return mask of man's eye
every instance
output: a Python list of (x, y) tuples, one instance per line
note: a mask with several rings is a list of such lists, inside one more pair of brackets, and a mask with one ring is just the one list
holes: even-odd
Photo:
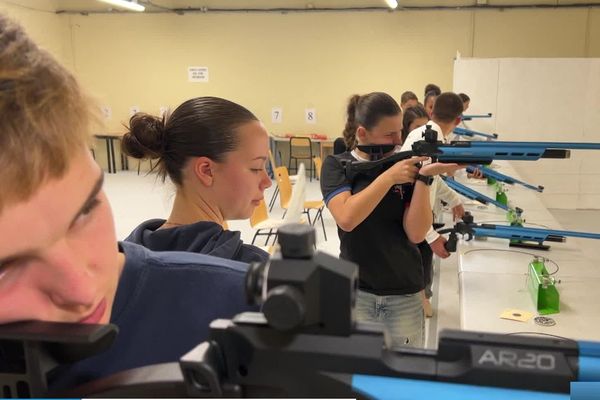
[(87, 215), (91, 213), (100, 203), (100, 200), (96, 198), (93, 198), (81, 211), (81, 215)]
[(84, 224), (88, 219), (92, 213), (97, 207), (100, 203), (100, 199), (95, 198), (90, 201), (82, 208), (80, 213), (76, 220), (74, 222), (73, 226)]

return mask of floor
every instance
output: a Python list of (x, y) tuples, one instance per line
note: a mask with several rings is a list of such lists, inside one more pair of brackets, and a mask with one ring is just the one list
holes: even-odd
[[(120, 171), (116, 174), (105, 174), (105, 189), (112, 206), (115, 218), (118, 239), (123, 239), (142, 221), (152, 218), (165, 218), (169, 213), (175, 191), (171, 184), (159, 182), (154, 175), (139, 175), (134, 171)], [(456, 267), (444, 267), (444, 265), (457, 265), (455, 262), (443, 263), (441, 268), (437, 265), (434, 283), (434, 296), (432, 300), (436, 314), (427, 321), (427, 332), (436, 331), (445, 328), (459, 328), (458, 278)], [(574, 210), (550, 209), (564, 229), (590, 232), (600, 232), (600, 210)], [(317, 248), (336, 256), (339, 254), (339, 242), (335, 223), (330, 213), (325, 209), (324, 218), (328, 241), (324, 240), (321, 226), (317, 226)], [(254, 232), (248, 221), (229, 221), (230, 229), (241, 231), (244, 242), (251, 243)], [(585, 255), (592, 259), (596, 256), (597, 241), (583, 239), (569, 239), (577, 242)], [(307, 200), (322, 199), (318, 181), (308, 182), (306, 195)], [(284, 213), (277, 202), (270, 215), (279, 219)], [(436, 348), (435, 335), (428, 335), (427, 347)], [(274, 190), (274, 185), (265, 192), (265, 200), (269, 200)], [(440, 281), (445, 283), (439, 286)], [(264, 244), (258, 241), (258, 245)]]

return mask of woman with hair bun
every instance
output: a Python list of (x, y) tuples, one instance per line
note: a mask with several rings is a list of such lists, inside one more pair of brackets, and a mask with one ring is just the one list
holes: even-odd
[(225, 220), (247, 219), (263, 198), (264, 190), (272, 184), (265, 168), (269, 148), (268, 135), (262, 123), (247, 109), (233, 102), (218, 97), (197, 97), (184, 102), (169, 115), (162, 118), (143, 113), (137, 113), (130, 119), (129, 130), (123, 137), (122, 147), (125, 154), (138, 159), (158, 160), (153, 170), (164, 181), (168, 176), (176, 188), (173, 207), (167, 220), (155, 219), (143, 222), (125, 239), (156, 251), (191, 251), (245, 262), (260, 261), (268, 259), (268, 254), (255, 246), (243, 244), (240, 238), (240, 232), (227, 230)]

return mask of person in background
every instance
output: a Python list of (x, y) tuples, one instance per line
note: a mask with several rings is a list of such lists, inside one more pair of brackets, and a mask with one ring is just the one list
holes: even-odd
[(403, 112), (408, 109), (408, 108), (413, 107), (419, 104), (417, 95), (416, 94), (410, 91), (405, 91), (401, 96), (401, 101), (400, 106)]
[[(430, 300), (433, 294), (432, 290), (433, 274), (433, 251), (426, 239), (418, 244), (418, 246), (421, 256), (424, 274), (425, 289), (421, 293), (425, 316), (429, 318), (433, 316), (433, 309)], [(409, 133), (425, 125), (429, 120), (428, 116), (425, 110), (421, 105), (409, 108), (403, 113), (402, 143), (404, 143)], [(444, 196), (443, 192), (439, 194), (431, 193), (430, 201), (433, 203), (438, 195)], [(443, 186), (437, 185), (438, 190)]]
[(424, 341), (424, 312), (419, 292), (424, 288), (422, 260), (415, 243), (422, 242), (432, 222), (432, 214), (429, 201), (429, 185), (433, 175), (456, 170), (460, 166), (447, 164), (430, 164), (419, 169), (415, 164), (428, 160), (425, 156), (399, 161), (378, 176), (361, 175), (354, 178), (347, 176), (345, 166), (347, 162), (364, 162), (370, 160), (370, 155), (361, 149), (362, 145), (388, 146), (392, 148), (383, 156), (388, 156), (399, 150), (402, 126), (402, 116), (400, 107), (394, 99), (386, 93), (376, 92), (361, 96), (353, 95), (347, 107), (347, 119), (344, 134), (349, 152), (325, 158), (321, 175), (321, 188), (325, 202), (337, 224), (340, 241), (340, 257), (359, 264), (359, 288), (356, 301), (356, 320), (384, 323), (390, 333), (391, 341), (388, 345), (393, 348), (407, 345), (421, 347)]
[(20, 26), (0, 14), (0, 116), (0, 155), (0, 230), (5, 233), (0, 244), (0, 324), (30, 320), (86, 324), (116, 324), (120, 331), (111, 347), (104, 353), (64, 367), (52, 375), (51, 388), (63, 389), (120, 371), (157, 363), (174, 362), (208, 337), (209, 323), (218, 318), (230, 318), (239, 312), (256, 309), (247, 306), (244, 293), (246, 264), (199, 254), (176, 252), (156, 253), (133, 243), (117, 242), (111, 207), (103, 190), (104, 174), (89, 152), (93, 129), (100, 119), (97, 115), (98, 106), (86, 95), (70, 72), (32, 42)]
[[(416, 141), (422, 140), (426, 125), (438, 132), (438, 140), (448, 143), (452, 136), (452, 131), (460, 122), (460, 117), (462, 113), (462, 101), (455, 93), (443, 93), (437, 98), (432, 114), (432, 118), (423, 125), (414, 129), (406, 136), (402, 146), (402, 151), (408, 151)], [(438, 219), (442, 212), (442, 200), (451, 208), (455, 220), (461, 218), (465, 212), (460, 196), (455, 192), (439, 177), (435, 177), (431, 190), (431, 202), (434, 215), (434, 221)], [(421, 247), (426, 278), (429, 278), (426, 282), (424, 306), (426, 312), (431, 309), (430, 314), (433, 312), (429, 299), (432, 295), (431, 285), (433, 273), (432, 266), (432, 256), (423, 244)], [(446, 239), (431, 227), (426, 236), (426, 241), (434, 254), (443, 259), (449, 257), (450, 253), (444, 247)]]
[(333, 154), (341, 154), (347, 151), (347, 148), (343, 137), (338, 137), (334, 140), (333, 147)]
[(227, 230), (225, 220), (247, 219), (263, 198), (264, 191), (272, 184), (266, 170), (269, 147), (268, 135), (262, 123), (247, 109), (233, 102), (218, 97), (197, 97), (184, 102), (169, 115), (162, 118), (143, 113), (137, 113), (130, 119), (129, 130), (123, 137), (122, 146), (124, 153), (137, 159), (157, 159), (158, 163), (154, 170), (163, 181), (168, 177), (175, 184), (176, 192), (173, 207), (168, 219), (153, 219), (140, 224), (125, 240), (140, 244), (154, 251), (191, 251), (245, 262), (262, 261), (268, 259), (268, 254), (257, 247), (241, 243), (240, 232)]
[(463, 93), (459, 93), (458, 95), (461, 99), (463, 103), (463, 113), (467, 111), (469, 107), (470, 103), (470, 98), (467, 94)]
[(424, 96), (431, 92), (434, 93), (435, 96), (439, 96), (442, 92), (439, 86), (435, 84), (431, 83), (430, 83), (426, 85), (424, 89)]
[(406, 109), (403, 112), (402, 143), (405, 141), (409, 133), (418, 128), (425, 125), (429, 120), (427, 113), (423, 106), (417, 105)]
[(424, 107), (430, 119), (432, 118), (432, 113), (437, 96), (438, 96), (435, 91), (430, 91), (425, 95), (424, 102)]

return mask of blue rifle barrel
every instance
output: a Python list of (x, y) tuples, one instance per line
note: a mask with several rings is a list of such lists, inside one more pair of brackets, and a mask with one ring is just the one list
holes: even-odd
[[(437, 146), (438, 153), (434, 156), (441, 162), (482, 163), (490, 163), (494, 160), (510, 160), (535, 161), (541, 158), (567, 158), (570, 154), (569, 150), (600, 150), (600, 143), (562, 142), (533, 142), (491, 141), (459, 141), (449, 144), (441, 144)], [(414, 142), (413, 149), (418, 148), (421, 142)]]
[(596, 233), (580, 232), (575, 231), (557, 230), (524, 227), (482, 224), (479, 226), (473, 227), (474, 235), (479, 236), (493, 237), (527, 241), (534, 241), (540, 244), (545, 241), (560, 242), (564, 242), (567, 237), (574, 237), (600, 240), (600, 234)]
[(492, 117), (492, 113), (488, 113), (486, 114), (476, 114), (466, 115), (462, 115), (461, 118), (463, 121), (467, 121), (478, 118), (490, 118)]
[(481, 136), (490, 139), (496, 139), (498, 138), (498, 134), (494, 133), (495, 134), (489, 134), (468, 129), (457, 127), (453, 130), (454, 133), (458, 135), (470, 137), (477, 136)]
[(442, 175), (441, 177), (451, 189), (468, 198), (479, 202), (483, 204), (492, 204), (509, 212), (510, 208), (508, 206), (501, 203), (462, 184), (457, 182), (453, 179), (450, 179)]
[(466, 167), (466, 171), (470, 173), (474, 173), (476, 168), (482, 173), (484, 177), (492, 178), (498, 181), (512, 185), (519, 184), (527, 188), (534, 190), (538, 192), (543, 192), (544, 187), (539, 185), (537, 186), (529, 184), (507, 175), (503, 174), (481, 165), (474, 165)]
[[(566, 400), (570, 398), (568, 393), (539, 391), (475, 385), (436, 379), (423, 380), (406, 377), (394, 377), (354, 374), (351, 378), (351, 385), (355, 391), (374, 399), (398, 398), (399, 393), (402, 398), (412, 398), (425, 397), (432, 400), (457, 400), (482, 398), (490, 399), (535, 400), (554, 400), (562, 399)], [(571, 390), (579, 382), (600, 382), (600, 343), (588, 341), (577, 341), (577, 366), (576, 375), (571, 382)]]

